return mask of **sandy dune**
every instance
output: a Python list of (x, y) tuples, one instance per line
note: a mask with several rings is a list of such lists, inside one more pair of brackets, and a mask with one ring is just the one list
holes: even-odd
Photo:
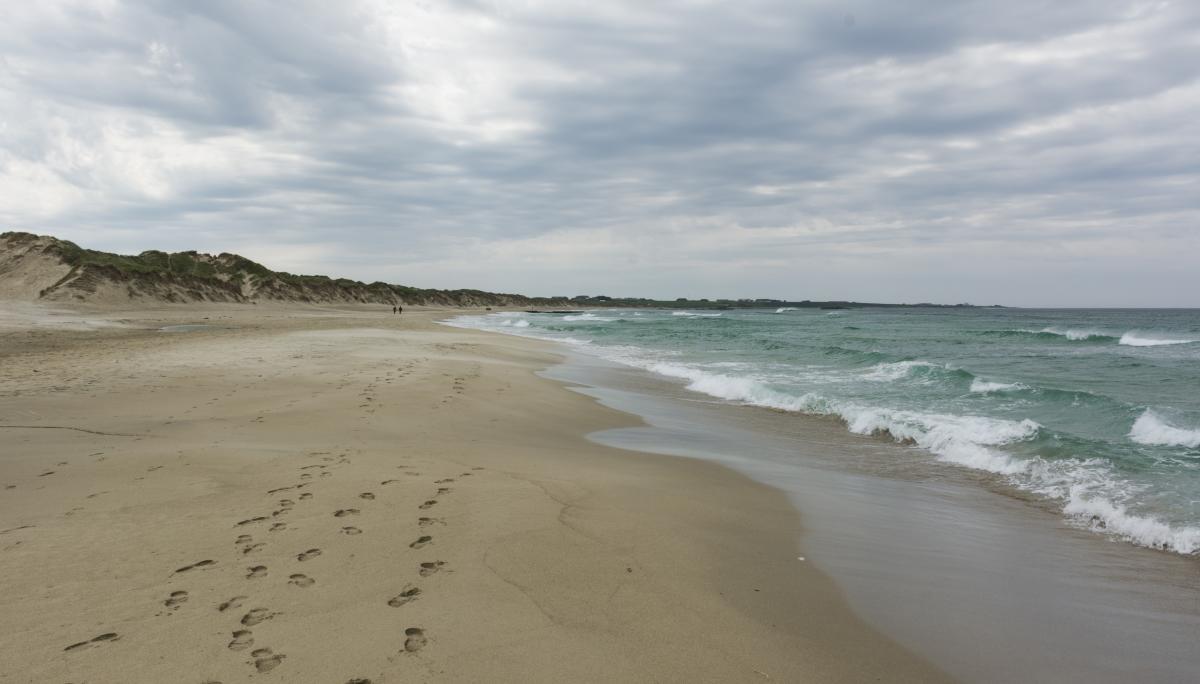
[(938, 681), (942, 675), (855, 619), (830, 581), (797, 557), (799, 521), (783, 495), (710, 464), (608, 449), (584, 440), (584, 433), (635, 421), (533, 374), (555, 360), (550, 346), (435, 325), (439, 312), (418, 312), (395, 317), (373, 311), (231, 307), (78, 314), (82, 320), (123, 320), (123, 326), (89, 325), (86, 330), (14, 325), (0, 332), (0, 610), (4, 617), (2, 682), (104, 682), (699, 681)]

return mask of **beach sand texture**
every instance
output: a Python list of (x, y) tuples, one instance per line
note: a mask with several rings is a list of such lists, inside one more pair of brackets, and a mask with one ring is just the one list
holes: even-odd
[[(944, 675), (855, 618), (829, 579), (800, 559), (800, 521), (784, 495), (711, 463), (611, 449), (585, 440), (588, 432), (637, 422), (534, 373), (555, 362), (553, 347), (538, 342), (438, 326), (446, 312), (391, 312), (232, 305), (76, 314), (70, 325), (12, 320), (0, 333), (0, 611), (4, 618), (0, 682), (295, 682), (531, 681), (783, 682), (942, 681)], [(159, 327), (191, 323), (211, 326), (162, 332)]]

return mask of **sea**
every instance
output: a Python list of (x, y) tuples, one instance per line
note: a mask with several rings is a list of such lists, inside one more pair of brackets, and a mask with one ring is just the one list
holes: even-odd
[(569, 313), (502, 312), (455, 317), (450, 324), (556, 341), (584, 354), (660, 376), (709, 401), (758, 406), (801, 421), (823, 416), (859, 439), (892, 441), (910, 448), (888, 450), (888, 458), (933, 463), (935, 467), (978, 474), (979, 486), (1005, 490), (1055, 512), (1068, 525), (1117, 541), (1186, 556), (1200, 554), (1200, 310), (1099, 310), (932, 307), (822, 309), (782, 307), (722, 310), (614, 309)]

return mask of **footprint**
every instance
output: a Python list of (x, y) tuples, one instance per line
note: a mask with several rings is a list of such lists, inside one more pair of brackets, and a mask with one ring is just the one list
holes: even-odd
[(444, 519), (439, 518), (421, 517), (418, 520), (419, 526), (424, 527), (435, 524), (445, 525)]
[(193, 569), (207, 567), (215, 564), (217, 562), (210, 559), (206, 559), (190, 565), (182, 567), (176, 570), (175, 573), (180, 573), (189, 571)]
[(248, 568), (248, 573), (246, 576), (247, 579), (261, 578), (267, 575), (267, 567), (265, 566), (259, 565)]
[(79, 642), (66, 647), (62, 650), (69, 652), (110, 641), (114, 641), (120, 638), (117, 633), (107, 633), (94, 637), (87, 641)]
[(252, 632), (248, 630), (239, 630), (232, 633), (233, 638), (228, 645), (229, 650), (240, 651), (250, 647), (254, 642)]
[(419, 506), (420, 509), (425, 510), (430, 508), (438, 502), (435, 500), (428, 500)]
[(420, 589), (411, 585), (406, 585), (402, 592), (388, 601), (388, 605), (392, 607), (400, 607), (416, 599), (421, 592)]
[(409, 653), (418, 651), (426, 645), (427, 640), (422, 629), (413, 627), (405, 630), (406, 639), (404, 645), (404, 650)]
[(439, 560), (437, 561), (420, 563), (419, 573), (422, 577), (426, 577), (436, 573), (445, 565), (445, 562)]
[(222, 603), (218, 607), (218, 612), (224, 612), (230, 609), (235, 609), (241, 606), (248, 597), (246, 596), (236, 596)]
[(297, 555), (297, 560), (302, 561), (306, 561), (310, 559), (321, 555), (322, 553), (320, 549), (313, 548), (301, 553)]
[(443, 479), (437, 480), (436, 479), (435, 484), (439, 484), (450, 483), (454, 482), (454, 478), (445, 478)]
[(334, 517), (343, 517), (351, 515), (358, 515), (360, 511), (357, 509), (352, 508), (348, 509), (340, 509), (334, 512)]
[(187, 602), (189, 597), (187, 591), (176, 591), (171, 593), (169, 597), (164, 602), (165, 606), (170, 609), (174, 609)]
[(272, 525), (269, 530), (271, 532), (279, 531), (285, 529), (287, 526), (287, 524), (282, 522), (277, 522)]
[(303, 588), (309, 587), (315, 584), (315, 580), (303, 574), (292, 574), (289, 578), (289, 584)]
[(245, 626), (254, 626), (266, 620), (273, 618), (275, 614), (264, 608), (253, 608), (241, 618), (240, 623)]
[(249, 544), (241, 549), (243, 555), (248, 554), (258, 550), (265, 546), (265, 543), (259, 543)]
[(235, 545), (240, 545), (249, 543), (253, 540), (251, 535), (242, 534), (244, 535), (239, 535), (235, 542)]
[(268, 518), (264, 516), (255, 517), (243, 520), (235, 524), (235, 526), (243, 526), (267, 520)]
[(295, 502), (290, 499), (281, 499), (279, 502), (279, 506), (282, 508), (290, 508), (294, 506)]
[(442, 488), (438, 488), (437, 493), (438, 495), (445, 494), (453, 490), (450, 489), (452, 488), (444, 487), (440, 487)]
[(376, 496), (372, 493), (368, 492), (364, 492), (359, 495), (359, 498), (366, 500), (374, 500)]
[(365, 678), (354, 678), (347, 681), (346, 684), (372, 684), (372, 680)]
[(415, 541), (408, 546), (415, 549), (423, 547), (428, 544), (432, 541), (432, 537), (427, 535), (420, 537)]
[(303, 493), (299, 496), (300, 500), (308, 500), (312, 498), (314, 494), (310, 493), (309, 493), (305, 492), (307, 493)]
[(393, 479), (383, 481), (379, 483), (382, 485), (387, 485), (399, 482), (399, 480)]
[(264, 648), (252, 651), (251, 656), (255, 658), (254, 664), (256, 669), (259, 673), (265, 673), (270, 671), (279, 665), (286, 656), (282, 654), (274, 654), (270, 648)]
[(347, 526), (340, 529), (343, 534), (354, 536), (362, 533), (361, 529), (351, 526)]

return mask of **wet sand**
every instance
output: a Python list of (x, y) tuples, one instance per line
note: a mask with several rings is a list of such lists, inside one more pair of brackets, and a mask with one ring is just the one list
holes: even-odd
[(686, 390), (682, 383), (573, 352), (565, 362), (544, 373), (607, 405), (642, 417), (649, 425), (611, 429), (591, 434), (588, 438), (615, 447), (687, 456), (722, 464), (789, 493), (807, 527), (802, 543), (807, 560), (833, 576), (856, 612), (871, 624), (963, 681), (997, 684), (1018, 681), (1048, 681), (1078, 684), (1192, 681), (1200, 667), (1200, 559), (1121, 543), (1066, 523), (1058, 511), (1004, 485), (1003, 480), (941, 462), (928, 451), (849, 433), (841, 421), (724, 402)]
[(406, 312), (401, 318), (367, 309), (189, 307), (32, 317), (27, 309), (0, 319), (0, 612), (5, 619), (0, 681), (150, 682), (649, 681), (943, 681), (944, 673), (858, 619), (830, 579), (802, 557), (801, 521), (786, 495), (713, 463), (606, 447), (584, 438), (595, 431), (639, 425), (639, 421), (535, 374), (558, 360), (552, 347), (532, 341), (437, 326), (445, 312)]

